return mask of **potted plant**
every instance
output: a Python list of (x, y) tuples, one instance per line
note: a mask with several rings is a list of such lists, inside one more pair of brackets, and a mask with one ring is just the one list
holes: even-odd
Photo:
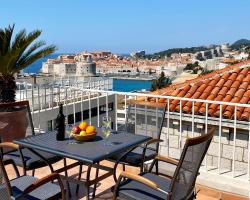
[(15, 76), (18, 72), (34, 62), (39, 59), (48, 55), (56, 51), (56, 45), (48, 45), (48, 47), (44, 41), (37, 41), (37, 38), (41, 35), (42, 31), (40, 30), (35, 30), (27, 34), (25, 29), (18, 32), (14, 38), (13, 34), (15, 25), (9, 25), (8, 27), (0, 30), (0, 103), (13, 102), (15, 101), (16, 85), (15, 80)]
[(41, 34), (41, 30), (35, 30), (29, 33), (24, 29), (20, 31), (14, 36), (13, 34), (15, 25), (12, 25), (0, 30), (0, 106), (0, 125), (3, 124), (0, 127), (0, 141), (11, 141), (11, 134), (15, 134), (15, 137), (19, 138), (25, 136), (28, 124), (28, 120), (25, 116), (27, 112), (23, 110), (16, 107), (7, 110), (4, 104), (11, 102), (15, 102), (16, 91), (16, 87), (15, 76), (18, 72), (34, 62), (39, 59), (48, 55), (56, 51), (56, 46), (52, 45), (48, 45), (48, 47), (44, 41), (37, 41), (37, 39)]

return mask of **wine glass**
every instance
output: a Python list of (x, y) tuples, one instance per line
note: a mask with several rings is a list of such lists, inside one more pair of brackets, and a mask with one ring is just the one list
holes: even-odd
[(67, 136), (68, 140), (68, 144), (75, 144), (72, 137), (71, 133), (73, 128), (73, 124), (66, 124), (65, 129)]
[(106, 146), (108, 146), (112, 145), (112, 144), (108, 142), (108, 139), (111, 134), (111, 118), (107, 116), (105, 116), (103, 117), (102, 126), (102, 134), (104, 138), (104, 143), (102, 143)]
[(105, 116), (103, 117), (102, 126), (105, 127), (106, 127), (111, 129), (111, 117), (107, 116)]

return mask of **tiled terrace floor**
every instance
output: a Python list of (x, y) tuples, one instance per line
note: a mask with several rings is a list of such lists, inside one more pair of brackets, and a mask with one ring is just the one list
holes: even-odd
[[(246, 197), (241, 197), (236, 195), (225, 193), (212, 189), (197, 185), (197, 191), (199, 191), (197, 197), (198, 200), (215, 200), (219, 199), (224, 200), (246, 200), (250, 199)], [(114, 182), (112, 177), (108, 177), (110, 178), (106, 179), (99, 184), (97, 188), (97, 197), (99, 193), (103, 194), (101, 196), (96, 198), (96, 199), (101, 200), (105, 200), (112, 199), (112, 193), (109, 192), (109, 188), (114, 185)], [(71, 200), (86, 199), (84, 193), (84, 188), (80, 188), (79, 193), (77, 196), (75, 193), (75, 189), (76, 185), (72, 184), (70, 185), (73, 197), (72, 195)], [(36, 170), (35, 176), (39, 178), (43, 177), (49, 174), (50, 172), (48, 167), (46, 167)], [(78, 167), (75, 168), (68, 171), (70, 176), (73, 177), (77, 175), (78, 171)], [(14, 173), (12, 169), (7, 167), (7, 171), (10, 178), (14, 178)], [(57, 162), (59, 163), (54, 164), (54, 169), (60, 168), (64, 164), (61, 162)], [(131, 168), (126, 169), (132, 172), (136, 173), (139, 171), (135, 168)], [(105, 161), (103, 164), (111, 166), (113, 165), (110, 163)], [(71, 160), (67, 160), (67, 164), (75, 162)], [(82, 177), (84, 178), (84, 173), (86, 173), (86, 168), (84, 168)], [(92, 170), (93, 175), (94, 177), (95, 170)], [(100, 171), (101, 175), (102, 171)], [(31, 172), (27, 172), (30, 173), (31, 175)], [(22, 172), (21, 169), (20, 172)]]

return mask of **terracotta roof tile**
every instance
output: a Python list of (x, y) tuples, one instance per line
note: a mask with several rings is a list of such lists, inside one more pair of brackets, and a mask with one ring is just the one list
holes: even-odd
[(221, 78), (222, 79), (227, 80), (230, 76), (230, 74), (226, 73), (227, 74), (223, 74)]
[(222, 95), (220, 96), (224, 97), (229, 89), (229, 87), (225, 86), (221, 88), (218, 94), (218, 95)]
[(218, 92), (219, 94), (220, 88), (219, 87), (215, 87), (211, 92), (212, 95), (217, 96)]
[(238, 97), (240, 100), (242, 98), (244, 93), (245, 93), (246, 90), (244, 89), (239, 88), (239, 90), (235, 93), (235, 97)]
[[(244, 120), (249, 121), (250, 117), (250, 108), (245, 108), (242, 115), (241, 116), (242, 119)], [(250, 101), (247, 103), (250, 104)]]
[(243, 80), (243, 82), (245, 82), (249, 83), (250, 81), (250, 74), (248, 72), (248, 74)]
[(241, 81), (244, 79), (240, 80), (235, 80), (231, 86), (231, 88), (233, 88), (238, 89), (239, 85), (240, 87)]
[[(214, 71), (208, 74), (199, 76), (193, 80), (189, 80), (184, 83), (174, 84), (168, 87), (154, 92), (153, 94), (182, 97), (195, 99), (199, 99), (221, 101), (234, 103), (249, 104), (250, 102), (250, 59), (237, 64), (226, 67), (226, 68)], [(250, 120), (250, 108), (248, 108), (237, 106), (237, 110), (236, 115), (238, 120)], [(223, 118), (233, 119), (235, 115), (235, 107), (233, 106), (221, 105)], [(208, 104), (208, 115), (215, 117), (219, 117), (220, 113), (220, 106), (217, 104)], [(206, 104), (204, 103), (194, 102), (194, 111), (197, 114), (206, 115)], [(183, 112), (188, 113), (192, 113), (192, 107), (193, 103), (190, 101), (182, 101), (181, 104)], [(180, 100), (171, 100), (169, 110), (179, 112), (181, 108), (180, 105)], [(155, 98), (148, 98), (148, 101), (155, 102)], [(158, 102), (165, 102), (166, 100), (162, 97)]]
[(217, 76), (213, 79), (212, 79), (208, 85), (210, 85), (214, 87), (220, 79), (220, 76)]
[[(194, 112), (198, 112), (198, 111), (200, 107), (203, 103), (201, 102), (196, 102), (194, 105)], [(205, 100), (206, 98), (207, 100), (208, 94), (209, 93), (203, 93), (200, 97), (199, 99)]]
[(208, 96), (210, 94), (213, 89), (213, 86), (210, 85), (209, 84), (203, 92), (204, 93), (208, 93)]
[[(172, 101), (171, 102), (170, 109), (171, 111), (175, 110), (176, 105), (178, 105), (180, 101), (178, 100), (174, 100)], [(184, 97), (187, 92), (187, 90), (182, 89), (177, 96), (178, 97)]]
[(217, 87), (221, 88), (224, 84), (226, 81), (225, 79), (221, 79), (219, 80), (221, 81), (217, 82), (216, 87)]
[(196, 91), (199, 87), (200, 86), (196, 84), (194, 85), (190, 88), (190, 89), (187, 94), (191, 95), (192, 96)]
[(239, 87), (231, 87), (229, 91), (228, 91), (226, 95), (230, 95), (232, 98), (236, 92), (238, 88)]
[(239, 74), (235, 72), (233, 73), (232, 73), (230, 77), (227, 79), (230, 80), (233, 82), (235, 81), (238, 75)]
[(249, 68), (245, 68), (240, 71), (240, 76), (241, 74), (245, 76), (246, 76), (248, 72), (249, 73), (250, 72)]
[(243, 97), (246, 97), (250, 99), (250, 90), (249, 89), (244, 93)]
[(227, 87), (229, 89), (234, 81), (236, 80), (234, 79), (235, 80), (230, 79), (232, 80), (228, 80), (224, 85), (224, 87)]
[[(227, 106), (225, 110), (225, 113), (222, 115), (226, 118), (232, 118), (233, 116), (234, 111), (235, 107), (236, 106)], [(239, 103), (243, 104), (247, 104), (249, 100), (250, 96), (250, 91), (249, 91), (245, 92), (245, 93), (239, 102)], [(238, 120), (239, 119), (244, 109), (244, 107), (239, 107), (238, 105), (237, 110), (236, 114)], [(246, 94), (247, 93), (249, 94)]]
[(242, 81), (245, 77), (247, 75), (241, 74), (239, 74), (236, 80), (240, 81), (241, 83)]

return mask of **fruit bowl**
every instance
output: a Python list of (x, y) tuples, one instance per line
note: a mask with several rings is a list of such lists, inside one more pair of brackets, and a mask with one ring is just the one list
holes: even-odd
[(96, 135), (96, 133), (91, 133), (93, 134), (82, 135), (76, 134), (72, 134), (72, 136), (75, 140), (80, 141), (90, 141), (95, 139)]
[(75, 125), (72, 129), (70, 135), (71, 133), (71, 138), (72, 136), (75, 140), (80, 141), (87, 141), (94, 140), (96, 136), (96, 130), (95, 126), (87, 124), (89, 123), (85, 121), (84, 121), (79, 124), (80, 125)]

